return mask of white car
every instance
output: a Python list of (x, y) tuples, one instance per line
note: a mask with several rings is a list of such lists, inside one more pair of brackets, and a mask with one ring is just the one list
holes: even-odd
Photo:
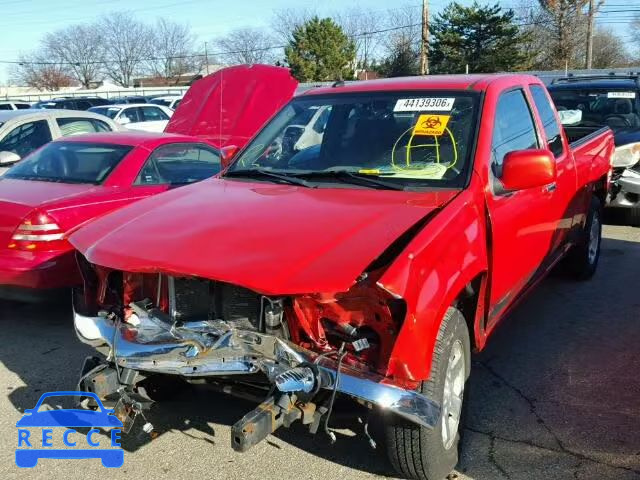
[(179, 104), (184, 97), (180, 95), (168, 95), (166, 96), (162, 96), (154, 98), (148, 101), (151, 104), (159, 105), (167, 107), (175, 111)]
[(116, 131), (121, 130), (115, 122), (98, 114), (81, 111), (64, 110), (24, 109), (20, 110), (0, 111), (0, 175), (10, 166), (50, 141), (60, 137), (90, 133)]
[(0, 111), (7, 110), (18, 110), (27, 109), (31, 108), (31, 104), (27, 102), (23, 101), (0, 101)]
[(106, 116), (128, 129), (155, 132), (163, 132), (174, 111), (162, 105), (144, 104), (117, 104), (113, 105), (98, 106), (91, 108), (87, 111)]

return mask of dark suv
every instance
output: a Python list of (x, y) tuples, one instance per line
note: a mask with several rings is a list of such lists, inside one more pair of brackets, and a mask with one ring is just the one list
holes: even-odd
[(572, 75), (554, 80), (548, 89), (558, 110), (570, 141), (584, 136), (585, 131), (596, 130), (603, 126), (608, 126), (613, 130), (616, 148), (612, 161), (613, 171), (611, 194), (608, 200), (608, 206), (625, 210), (629, 224), (640, 226), (640, 74), (617, 75), (612, 73), (608, 75)]
[(113, 103), (109, 100), (97, 97), (72, 97), (70, 98), (58, 98), (39, 102), (33, 105), (32, 108), (57, 109), (78, 110), (85, 111), (92, 107), (110, 104)]

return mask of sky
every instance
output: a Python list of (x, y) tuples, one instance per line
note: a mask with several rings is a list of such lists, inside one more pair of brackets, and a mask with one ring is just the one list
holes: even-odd
[[(274, 11), (283, 9), (307, 7), (316, 9), (320, 14), (327, 14), (357, 6), (382, 12), (390, 8), (396, 8), (406, 5), (416, 8), (416, 14), (418, 19), (421, 0), (322, 0), (185, 0), (181, 1), (171, 0), (76, 0), (0, 0), (0, 61), (16, 60), (21, 52), (28, 52), (36, 47), (40, 38), (46, 33), (74, 23), (90, 22), (103, 14), (120, 10), (132, 11), (139, 19), (152, 21), (161, 16), (175, 21), (188, 23), (201, 42), (209, 41), (237, 27), (268, 27)], [(612, 10), (597, 23), (612, 27), (630, 43), (628, 19), (633, 15), (640, 14), (640, 0), (605, 0), (605, 10)], [(431, 10), (435, 14), (447, 4), (448, 0), (430, 0)], [(7, 66), (0, 64), (0, 85), (7, 82)], [(519, 4), (519, 0), (497, 1), (506, 8)], [(462, 4), (470, 4), (472, 0), (461, 0)], [(632, 13), (636, 7), (638, 13)]]

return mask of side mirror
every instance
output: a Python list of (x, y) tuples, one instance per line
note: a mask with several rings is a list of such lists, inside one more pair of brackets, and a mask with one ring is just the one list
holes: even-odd
[(126, 125), (131, 123), (130, 117), (122, 116), (118, 118), (117, 122), (122, 125)]
[(13, 152), (7, 151), (1, 151), (0, 154), (0, 165), (5, 166), (13, 164), (21, 160), (21, 157), (17, 154)]
[(235, 145), (224, 146), (220, 151), (221, 159), (221, 166), (223, 170), (228, 167), (239, 150), (239, 147)]
[(521, 190), (548, 185), (556, 181), (556, 167), (555, 160), (550, 150), (536, 149), (509, 152), (505, 157), (502, 168), (502, 176), (501, 180), (503, 185), (506, 190)]

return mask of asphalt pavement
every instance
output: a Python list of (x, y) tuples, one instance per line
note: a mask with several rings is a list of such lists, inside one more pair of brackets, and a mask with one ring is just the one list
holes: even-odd
[[(618, 226), (606, 226), (600, 267), (592, 281), (576, 283), (555, 274), (546, 281), (499, 326), (485, 351), (475, 356), (469, 391), (470, 412), (456, 477), (463, 480), (526, 479), (630, 480), (640, 478), (640, 229)], [(154, 406), (148, 417), (158, 433), (155, 439), (139, 431), (124, 437), (125, 461), (120, 469), (105, 469), (98, 460), (42, 460), (34, 469), (18, 469), (13, 462), (17, 441), (16, 423), (26, 408), (32, 408), (43, 391), (74, 390), (81, 362), (92, 350), (76, 341), (68, 308), (63, 305), (25, 305), (4, 302), (0, 309), (0, 478), (47, 479), (153, 478), (190, 479), (348, 479), (393, 478), (393, 471), (381, 449), (371, 450), (358, 423), (337, 415), (338, 441), (332, 446), (324, 435), (310, 436), (301, 425), (279, 431), (244, 455), (231, 451), (229, 427), (255, 405), (201, 388), (186, 389), (173, 400)]]

